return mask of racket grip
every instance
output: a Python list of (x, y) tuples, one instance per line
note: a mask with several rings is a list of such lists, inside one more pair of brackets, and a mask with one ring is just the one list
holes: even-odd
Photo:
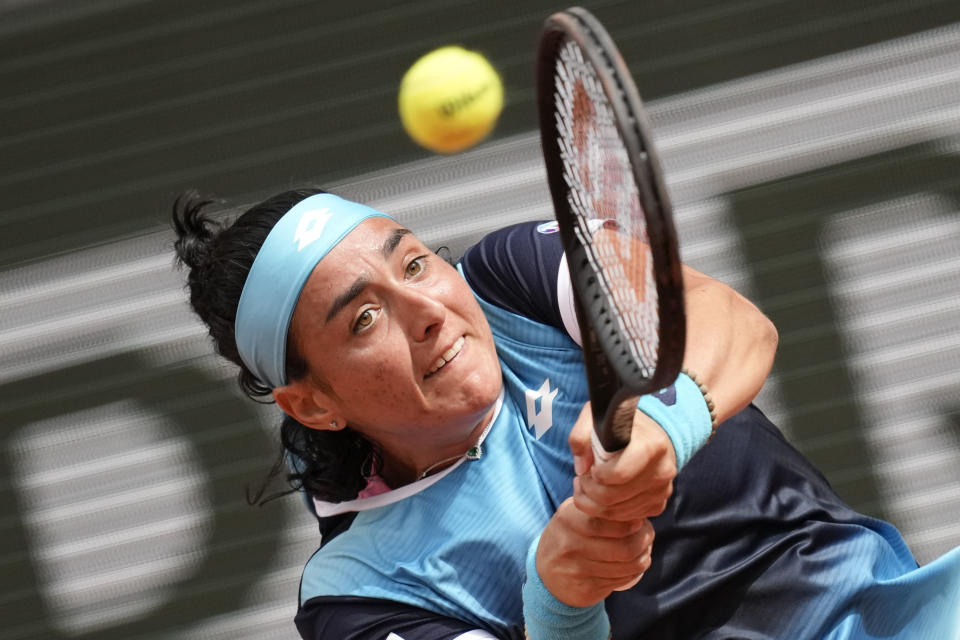
[(613, 458), (617, 453), (617, 451), (607, 451), (603, 446), (597, 434), (596, 430), (591, 430), (591, 446), (594, 456), (596, 462), (605, 462)]
[[(591, 444), (595, 460), (595, 462), (604, 462), (609, 460), (616, 456), (619, 451), (609, 452), (604, 449), (595, 430), (591, 431)], [(633, 587), (642, 579), (644, 574), (642, 573), (629, 582), (614, 589), (614, 591), (625, 591)]]

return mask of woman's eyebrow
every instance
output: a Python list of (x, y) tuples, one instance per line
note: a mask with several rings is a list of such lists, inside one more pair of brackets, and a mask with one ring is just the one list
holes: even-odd
[(369, 283), (369, 278), (365, 276), (359, 276), (350, 287), (349, 289), (336, 298), (332, 304), (324, 322), (327, 323), (338, 313), (344, 308), (355, 298), (360, 295)]
[[(361, 294), (369, 283), (369, 278), (365, 276), (361, 276), (342, 294), (335, 299), (332, 304), (325, 319), (325, 324), (329, 322), (332, 318), (350, 303), (354, 299)], [(397, 248), (403, 237), (411, 233), (408, 229), (402, 228), (394, 230), (381, 246), (381, 252), (385, 259), (389, 258)]]
[(386, 240), (382, 246), (381, 251), (385, 259), (390, 257), (396, 249), (403, 237), (411, 233), (407, 228), (399, 228), (394, 230)]

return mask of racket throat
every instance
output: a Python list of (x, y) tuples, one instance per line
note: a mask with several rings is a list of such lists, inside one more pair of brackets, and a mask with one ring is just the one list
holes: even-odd
[(629, 443), (634, 415), (639, 396), (633, 385), (625, 385), (611, 365), (598, 338), (591, 322), (580, 300), (575, 300), (575, 307), (580, 326), (587, 329), (582, 333), (582, 346), (594, 426), (595, 455), (604, 459), (623, 448)]

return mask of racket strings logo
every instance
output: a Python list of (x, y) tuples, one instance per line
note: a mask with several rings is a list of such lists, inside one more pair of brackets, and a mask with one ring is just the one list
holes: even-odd
[(297, 244), (297, 251), (299, 252), (317, 240), (322, 236), (324, 229), (332, 216), (328, 207), (323, 209), (306, 211), (301, 217), (294, 234), (294, 240)]
[(552, 404), (554, 399), (559, 392), (559, 388), (551, 390), (548, 377), (536, 391), (528, 389), (525, 392), (528, 428), (533, 429), (535, 437), (538, 441), (553, 425)]

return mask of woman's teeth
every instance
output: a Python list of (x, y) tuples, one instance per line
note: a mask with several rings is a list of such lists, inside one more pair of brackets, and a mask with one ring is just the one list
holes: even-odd
[(465, 342), (465, 338), (462, 335), (447, 351), (443, 353), (441, 357), (436, 360), (432, 369), (427, 374), (431, 375), (437, 371), (456, 356), (461, 350)]

